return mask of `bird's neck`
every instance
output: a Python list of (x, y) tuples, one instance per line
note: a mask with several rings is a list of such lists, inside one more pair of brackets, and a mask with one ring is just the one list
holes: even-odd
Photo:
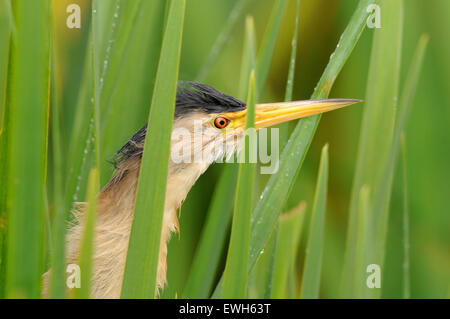
[[(135, 200), (140, 164), (140, 159), (129, 159), (126, 164), (118, 169), (111, 180), (98, 196), (98, 211), (96, 223), (96, 232), (94, 245), (93, 266), (93, 279), (91, 296), (95, 298), (120, 298), (120, 293), (133, 217)], [(167, 245), (172, 232), (179, 232), (177, 212), (192, 186), (208, 166), (202, 163), (182, 164), (176, 164), (170, 163), (166, 189), (171, 191), (166, 193), (164, 214), (161, 235), (161, 240), (157, 276), (157, 289), (164, 287), (166, 281), (167, 263)], [(69, 233), (68, 244), (69, 261), (77, 261), (79, 246), (81, 241), (83, 226), (83, 210), (77, 217), (80, 223), (72, 228)], [(179, 165), (187, 165), (190, 167), (183, 167)]]

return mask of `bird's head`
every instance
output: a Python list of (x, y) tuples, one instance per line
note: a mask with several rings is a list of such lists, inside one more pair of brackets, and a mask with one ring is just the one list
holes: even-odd
[[(182, 163), (203, 162), (209, 164), (224, 157), (229, 157), (241, 147), (245, 130), (247, 112), (245, 102), (223, 93), (207, 85), (193, 82), (183, 82), (178, 86), (175, 109), (175, 115), (173, 124), (171, 157), (172, 163), (177, 159)], [(329, 111), (359, 102), (361, 100), (347, 99), (329, 99), (325, 100), (311, 100), (261, 104), (255, 105), (255, 130), (269, 127), (289, 121)], [(147, 127), (143, 126), (118, 152), (120, 161), (142, 154)]]

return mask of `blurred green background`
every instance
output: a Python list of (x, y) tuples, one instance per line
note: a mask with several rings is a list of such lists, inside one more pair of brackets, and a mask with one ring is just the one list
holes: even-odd
[[(450, 210), (447, 205), (450, 192), (450, 136), (449, 132), (450, 114), (450, 43), (448, 35), (450, 28), (450, 0), (406, 0), (405, 6), (402, 65), (402, 79), (410, 61), (419, 36), (424, 32), (429, 34), (430, 42), (406, 131), (406, 144), (408, 191), (410, 214), (411, 298), (427, 298), (449, 296), (450, 268)], [(321, 149), (325, 143), (329, 143), (330, 168), (324, 254), (320, 297), (328, 298), (338, 297), (344, 253), (350, 196), (357, 152), (363, 104), (353, 106), (324, 115), (287, 206), (294, 207), (303, 199), (308, 203), (305, 225), (308, 225)], [(298, 49), (293, 98), (297, 100), (309, 98), (358, 2), (354, 0), (301, 0)], [(68, 143), (78, 98), (89, 31), (87, 14), (90, 3), (86, 0), (54, 0), (56, 78), (62, 107), (62, 126), (67, 134), (62, 142)], [(208, 206), (211, 193), (221, 167), (218, 163), (198, 181), (181, 210), (181, 235), (173, 237), (169, 245), (168, 282), (163, 297), (179, 296), (186, 279)], [(180, 80), (196, 80), (203, 65), (237, 1), (187, 0), (180, 73)], [(232, 95), (238, 95), (245, 20), (246, 15), (254, 15), (258, 45), (262, 37), (273, 5), (273, 0), (248, 0), (231, 32), (228, 42), (202, 81)], [(402, 199), (401, 170), (397, 167), (394, 179), (388, 234), (386, 261), (383, 271), (383, 297), (398, 298), (402, 296)], [(289, 62), (292, 35), (295, 24), (295, 1), (288, 0), (267, 82), (260, 101), (270, 102), (283, 100)], [(366, 29), (336, 82), (330, 96), (338, 98), (365, 98), (366, 87), (372, 40), (374, 29)], [(133, 129), (120, 131), (121, 139), (108, 142), (106, 158), (112, 158), (113, 150), (117, 149), (145, 122), (149, 101), (142, 105), (128, 104), (123, 100), (122, 112), (123, 122), (137, 123)], [(67, 4), (78, 3), (84, 15), (81, 29), (68, 29), (65, 25)], [(130, 112), (137, 118), (127, 119), (127, 111), (134, 108), (142, 109), (142, 113)], [(129, 81), (130, 91), (135, 90), (132, 75)], [(304, 254), (301, 250), (298, 264), (302, 266)]]

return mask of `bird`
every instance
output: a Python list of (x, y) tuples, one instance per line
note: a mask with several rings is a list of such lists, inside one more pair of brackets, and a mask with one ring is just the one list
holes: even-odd
[[(189, 132), (192, 139), (200, 137), (201, 143), (196, 143), (188, 139), (182, 142), (192, 150), (191, 159), (179, 162), (169, 159), (165, 202), (155, 290), (158, 294), (166, 285), (167, 259), (167, 245), (172, 233), (180, 232), (177, 213), (188, 193), (196, 181), (210, 165), (225, 156), (229, 157), (240, 150), (244, 139), (247, 111), (246, 103), (230, 95), (224, 93), (208, 85), (189, 81), (180, 81), (177, 87), (174, 115), (172, 130), (171, 153), (175, 151), (176, 138), (174, 132), (181, 130)], [(90, 298), (120, 298), (121, 290), (134, 211), (134, 203), (147, 128), (145, 123), (118, 151), (113, 159), (114, 171), (111, 179), (99, 193), (97, 199), (97, 217), (95, 230)], [(260, 104), (255, 104), (255, 130), (266, 128), (289, 121), (333, 110), (359, 102), (355, 99), (323, 99)], [(74, 219), (69, 229), (66, 242), (67, 248), (67, 263), (77, 263), (83, 231), (85, 204), (81, 204), (73, 211)], [(200, 160), (191, 160), (210, 146), (215, 146), (220, 150), (213, 156), (199, 156)], [(48, 285), (51, 269), (44, 274), (44, 294), (48, 294)], [(227, 154), (222, 145), (231, 145), (231, 150)]]

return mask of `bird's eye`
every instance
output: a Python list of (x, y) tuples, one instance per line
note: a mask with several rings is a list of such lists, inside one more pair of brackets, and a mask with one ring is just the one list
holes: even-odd
[(222, 129), (226, 127), (229, 123), (231, 121), (226, 118), (222, 117), (218, 117), (214, 120), (214, 124), (216, 128)]

